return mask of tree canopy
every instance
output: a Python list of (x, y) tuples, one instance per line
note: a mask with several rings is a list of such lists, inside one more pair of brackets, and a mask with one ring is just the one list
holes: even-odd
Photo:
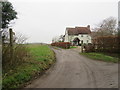
[(13, 19), (17, 19), (17, 13), (14, 9), (12, 3), (11, 3), (7, 1), (0, 1), (0, 4), (2, 4), (2, 29), (8, 28), (8, 27), (10, 23), (10, 21), (15, 20)]
[(110, 18), (105, 19), (100, 23), (98, 24), (97, 28), (94, 29), (98, 32), (98, 34), (103, 36), (108, 35), (113, 35), (117, 34), (117, 22), (116, 18), (112, 17), (108, 17)]

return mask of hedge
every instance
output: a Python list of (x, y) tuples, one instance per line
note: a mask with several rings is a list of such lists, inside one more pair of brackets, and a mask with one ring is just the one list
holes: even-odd
[(67, 49), (70, 48), (71, 44), (72, 43), (66, 42), (54, 42), (56, 43), (51, 43), (52, 46), (54, 46)]
[(101, 52), (105, 52), (116, 53), (120, 52), (120, 37), (116, 36), (100, 36), (102, 37), (97, 37), (94, 39), (93, 40), (92, 45), (89, 45), (85, 46), (86, 52), (91, 52), (89, 51), (93, 52), (91, 51)]

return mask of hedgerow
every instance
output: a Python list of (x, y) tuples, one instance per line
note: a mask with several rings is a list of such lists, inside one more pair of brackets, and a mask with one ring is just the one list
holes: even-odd
[(66, 42), (56, 42), (51, 44), (53, 46), (54, 46), (67, 49), (70, 48), (71, 44), (72, 43)]

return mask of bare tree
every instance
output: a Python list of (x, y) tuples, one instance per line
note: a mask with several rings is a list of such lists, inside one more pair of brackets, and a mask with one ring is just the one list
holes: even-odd
[(21, 34), (22, 33), (16, 33), (16, 35), (14, 37), (14, 42), (17, 44), (22, 44), (26, 43), (26, 41), (28, 38), (26, 36)]
[(55, 36), (52, 40), (52, 42), (64, 42), (64, 35), (59, 35), (61, 36)]
[(52, 42), (54, 43), (55, 42), (59, 42), (59, 38), (60, 37), (56, 36), (52, 38)]
[(64, 42), (64, 35), (60, 35), (59, 37), (59, 41), (62, 42)]
[(100, 23), (98, 24), (96, 28), (93, 29), (95, 30), (97, 35), (100, 36), (112, 35), (116, 35), (117, 33), (117, 22), (116, 18), (112, 17), (108, 17), (110, 18), (105, 19)]

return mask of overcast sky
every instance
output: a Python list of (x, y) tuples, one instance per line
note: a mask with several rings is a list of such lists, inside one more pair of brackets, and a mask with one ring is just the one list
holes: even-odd
[(120, 0), (89, 0), (89, 2), (86, 0), (10, 0), (8, 1), (12, 2), (15, 9), (18, 13), (18, 18), (13, 26), (15, 32), (19, 32), (28, 37), (28, 42), (40, 42), (49, 43), (51, 42), (53, 37), (66, 33), (65, 32), (66, 27), (85, 26), (90, 25), (92, 29), (93, 28), (94, 28), (96, 24), (97, 24), (104, 19), (109, 17), (112, 16), (117, 18), (118, 16), (118, 1)]

